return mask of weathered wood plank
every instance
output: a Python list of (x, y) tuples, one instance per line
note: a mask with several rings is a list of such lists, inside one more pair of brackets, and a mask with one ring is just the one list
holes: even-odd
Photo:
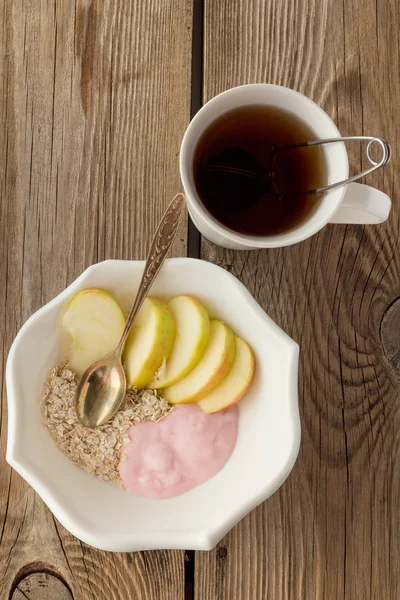
[[(204, 101), (230, 87), (249, 82), (269, 82), (293, 87), (314, 99), (334, 118), (343, 134), (374, 134), (388, 137), (393, 147), (392, 165), (367, 180), (391, 195), (395, 204), (389, 222), (379, 227), (329, 226), (312, 239), (292, 248), (255, 252), (227, 252), (204, 241), (202, 256), (224, 267), (240, 278), (270, 316), (301, 345), (300, 394), (302, 446), (296, 467), (280, 491), (241, 522), (211, 553), (196, 553), (196, 576), (195, 595), (198, 600), (291, 600), (394, 599), (400, 596), (400, 524), (398, 513), (400, 490), (399, 463), (400, 385), (392, 363), (384, 355), (381, 337), (381, 318), (400, 294), (399, 199), (399, 175), (396, 165), (400, 155), (398, 107), (400, 101), (399, 64), (399, 40), (400, 4), (394, 0), (357, 2), (246, 0), (213, 2), (205, 0)], [(390, 326), (398, 328), (384, 342), (387, 351), (400, 336), (400, 322), (392, 312)], [(358, 148), (350, 151), (352, 168), (357, 171), (362, 166)]]
[[(139, 2), (84, 0), (0, 1), (0, 279), (1, 377), (9, 347), (19, 328), (31, 313), (55, 296), (89, 264), (107, 258), (144, 258), (151, 234), (168, 201), (179, 190), (178, 155), (180, 142), (190, 116), (191, 1), (179, 0)], [(94, 550), (75, 539), (58, 524), (36, 494), (5, 462), (7, 416), (4, 381), (2, 385), (0, 481), (0, 596), (7, 599), (16, 579), (41, 570), (55, 572), (79, 599), (166, 598), (176, 600), (184, 596), (184, 552), (148, 552), (135, 554), (113, 554)], [(178, 256), (186, 253), (186, 231), (184, 223), (173, 249)]]

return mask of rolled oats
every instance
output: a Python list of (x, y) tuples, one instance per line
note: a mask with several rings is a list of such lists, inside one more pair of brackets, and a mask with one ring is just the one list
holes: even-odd
[(112, 420), (99, 427), (94, 429), (83, 426), (77, 418), (74, 403), (75, 394), (77, 386), (77, 377), (69, 367), (68, 363), (61, 363), (52, 368), (49, 378), (46, 383), (41, 403), (42, 416), (43, 422), (58, 446), (67, 456), (70, 460), (90, 474), (94, 475), (102, 481), (120, 480), (118, 468), (124, 446), (130, 441), (127, 432), (130, 427), (147, 420), (156, 422), (166, 415), (173, 408), (156, 391), (128, 389), (123, 405)]

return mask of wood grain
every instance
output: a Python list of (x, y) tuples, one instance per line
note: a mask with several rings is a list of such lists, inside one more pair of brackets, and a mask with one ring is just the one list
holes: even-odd
[(71, 593), (62, 581), (53, 575), (43, 572), (41, 573), (33, 573), (22, 579), (16, 586), (10, 600), (73, 600)]
[(381, 328), (381, 336), (384, 353), (392, 368), (394, 373), (400, 375), (400, 338), (399, 334), (400, 328), (400, 301), (398, 298), (389, 308), (382, 319)]
[[(202, 257), (222, 266), (241, 279), (270, 316), (301, 345), (299, 384), (302, 436), (300, 455), (291, 476), (276, 494), (249, 515), (210, 553), (196, 553), (195, 596), (198, 600), (379, 600), (394, 600), (400, 597), (399, 445), (400, 439), (400, 382), (397, 362), (400, 334), (398, 313), (386, 313), (400, 295), (399, 194), (400, 123), (397, 115), (400, 102), (399, 61), (400, 4), (395, 0), (349, 0), (345, 2), (270, 0), (239, 0), (235, 2), (205, 0), (204, 100), (232, 86), (253, 82), (268, 82), (289, 86), (311, 97), (333, 117), (343, 134), (383, 135), (393, 144), (392, 165), (366, 180), (387, 192), (395, 203), (389, 221), (381, 226), (328, 226), (311, 239), (295, 247), (257, 252), (233, 252), (203, 242)], [(366, 166), (358, 148), (350, 149), (350, 162), (354, 172)]]
[[(179, 189), (178, 156), (180, 142), (190, 116), (190, 63), (192, 8), (190, 0), (150, 0), (146, 2), (70, 0), (1, 0), (0, 7), (0, 279), (1, 377), (9, 348), (20, 326), (34, 311), (54, 297), (91, 263), (112, 257), (123, 259), (144, 258), (152, 233), (167, 203)], [(31, 573), (55, 574), (46, 580), (48, 597), (62, 598), (53, 581), (65, 581), (75, 599), (85, 599), (168, 598), (178, 600), (184, 596), (184, 552), (148, 552), (133, 554), (114, 554), (98, 551), (80, 542), (62, 528), (32, 489), (5, 463), (7, 416), (4, 379), (2, 389), (0, 480), (0, 597), (6, 599), (19, 582)], [(183, 223), (174, 245), (174, 254), (186, 254), (186, 229)], [(26, 592), (20, 586), (13, 597)]]

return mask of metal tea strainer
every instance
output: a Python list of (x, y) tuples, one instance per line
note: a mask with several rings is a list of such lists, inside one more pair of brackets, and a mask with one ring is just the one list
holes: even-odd
[[(384, 138), (365, 136), (348, 136), (346, 137), (330, 138), (305, 142), (286, 146), (276, 146), (272, 148), (271, 161), (271, 166), (268, 174), (273, 187), (279, 199), (284, 199), (288, 197), (293, 196), (316, 194), (320, 194), (340, 186), (346, 185), (352, 182), (356, 181), (382, 167), (389, 162), (391, 155), (391, 148), (388, 142)], [(332, 143), (345, 142), (348, 141), (361, 141), (368, 142), (366, 150), (367, 157), (372, 166), (364, 171), (340, 181), (318, 188), (304, 191), (287, 193), (283, 194), (279, 192), (274, 181), (273, 172), (274, 163), (278, 154), (287, 150), (304, 147), (309, 147)], [(253, 178), (259, 177), (259, 173), (253, 170), (224, 165), (212, 164), (207, 166), (207, 170), (234, 174), (246, 177)], [(372, 157), (372, 146), (378, 144), (383, 154), (378, 162)]]

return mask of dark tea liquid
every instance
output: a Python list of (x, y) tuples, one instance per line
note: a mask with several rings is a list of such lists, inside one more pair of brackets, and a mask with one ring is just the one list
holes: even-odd
[[(294, 149), (278, 152), (272, 164), (271, 160), (273, 147), (295, 144), (316, 139), (316, 135), (304, 122), (287, 112), (275, 107), (251, 105), (236, 109), (224, 114), (211, 124), (200, 139), (194, 157), (193, 172), (198, 195), (208, 211), (222, 224), (237, 232), (257, 236), (271, 235), (289, 231), (299, 225), (309, 217), (321, 200), (321, 195), (301, 195), (300, 192), (322, 187), (327, 184), (327, 167), (322, 147)], [(283, 200), (277, 193), (291, 194)], [(255, 176), (243, 175), (243, 171)], [(272, 186), (271, 176), (275, 182)]]

